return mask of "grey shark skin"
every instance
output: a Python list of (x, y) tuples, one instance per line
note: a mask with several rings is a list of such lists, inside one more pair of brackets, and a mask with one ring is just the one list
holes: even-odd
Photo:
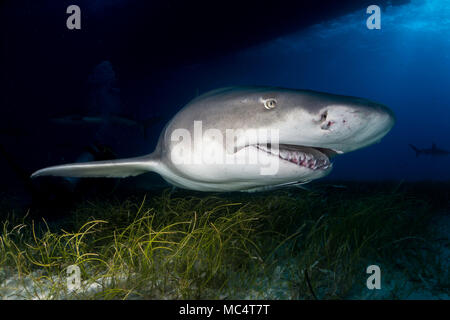
[[(34, 173), (32, 177), (49, 175), (79, 177), (121, 177), (134, 176), (151, 171), (159, 173), (169, 183), (182, 188), (203, 191), (258, 191), (289, 185), (302, 184), (327, 175), (332, 169), (331, 157), (362, 148), (377, 142), (390, 131), (395, 122), (394, 114), (386, 106), (364, 99), (305, 90), (300, 90), (271, 87), (230, 87), (211, 91), (194, 99), (178, 112), (166, 125), (161, 134), (154, 152), (145, 156), (119, 160), (69, 164), (45, 168)], [(226, 137), (228, 130), (236, 130), (233, 139), (212, 139), (202, 140), (202, 147), (197, 149), (195, 137), (192, 146), (181, 154), (174, 152), (181, 142), (174, 138), (174, 133), (179, 129), (185, 130), (194, 138), (196, 121), (201, 121), (202, 133), (212, 129)], [(194, 163), (190, 161), (178, 161), (187, 158), (201, 157), (211, 150), (222, 150), (231, 162), (213, 163)], [(276, 130), (279, 135), (279, 148), (274, 148), (270, 145), (271, 141), (268, 137), (249, 135), (250, 130)], [(269, 165), (277, 165), (276, 174), (261, 174), (261, 163), (248, 163), (248, 155), (260, 157)]]
[(420, 156), (421, 154), (425, 155), (436, 156), (445, 156), (450, 154), (450, 152), (446, 150), (438, 148), (436, 145), (436, 144), (433, 143), (431, 148), (429, 149), (420, 149), (411, 144), (408, 145), (416, 152), (416, 157)]

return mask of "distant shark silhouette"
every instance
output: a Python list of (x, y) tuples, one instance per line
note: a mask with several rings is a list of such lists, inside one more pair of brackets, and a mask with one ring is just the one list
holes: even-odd
[(433, 143), (431, 148), (429, 149), (419, 149), (413, 145), (411, 144), (408, 145), (416, 152), (416, 157), (417, 157), (422, 154), (426, 155), (435, 156), (445, 156), (450, 154), (450, 151), (438, 148), (437, 147), (435, 143)]

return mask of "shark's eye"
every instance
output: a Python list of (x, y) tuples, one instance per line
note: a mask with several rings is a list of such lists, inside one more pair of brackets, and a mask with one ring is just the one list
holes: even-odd
[(322, 122), (326, 120), (327, 118), (327, 111), (326, 111), (322, 113), (320, 120)]
[(266, 109), (271, 109), (275, 108), (276, 104), (276, 100), (274, 99), (268, 99), (264, 101), (264, 105)]

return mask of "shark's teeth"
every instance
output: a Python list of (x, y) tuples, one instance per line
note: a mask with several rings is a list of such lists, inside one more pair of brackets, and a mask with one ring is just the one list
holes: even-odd
[[(331, 167), (331, 164), (329, 158), (316, 150), (310, 147), (311, 153), (294, 150), (288, 150), (280, 148), (275, 151), (269, 147), (262, 145), (257, 145), (258, 148), (268, 153), (272, 153), (282, 159), (303, 167), (308, 168), (312, 170), (325, 170)], [(307, 150), (305, 147), (301, 150)]]

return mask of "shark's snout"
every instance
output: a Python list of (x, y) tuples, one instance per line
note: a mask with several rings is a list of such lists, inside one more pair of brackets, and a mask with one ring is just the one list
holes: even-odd
[(382, 120), (383, 121), (384, 121), (385, 126), (388, 131), (393, 127), (396, 121), (396, 117), (393, 111), (386, 106), (384, 105), (379, 104), (378, 107), (378, 111)]
[(366, 130), (368, 134), (366, 139), (370, 142), (372, 141), (377, 142), (383, 137), (391, 130), (395, 123), (395, 115), (391, 109), (386, 106), (382, 104), (376, 103), (371, 103), (366, 108), (368, 109), (367, 114), (367, 126), (368, 126)]
[(383, 104), (367, 101), (346, 107), (337, 117), (336, 123), (340, 123), (341, 127), (335, 131), (342, 139), (342, 143), (340, 148), (337, 148), (343, 152), (347, 152), (359, 149), (370, 145), (377, 142), (387, 134), (391, 130), (395, 123), (395, 116), (392, 110)]
[(299, 141), (289, 143), (300, 145), (310, 146), (330, 149), (338, 153), (345, 153), (365, 147), (377, 142), (391, 130), (395, 123), (395, 115), (387, 106), (364, 99), (354, 98), (349, 98), (333, 101), (325, 105), (317, 103), (317, 109), (304, 113), (298, 113), (299, 125), (291, 124), (292, 129), (288, 129), (290, 140), (297, 140)]

